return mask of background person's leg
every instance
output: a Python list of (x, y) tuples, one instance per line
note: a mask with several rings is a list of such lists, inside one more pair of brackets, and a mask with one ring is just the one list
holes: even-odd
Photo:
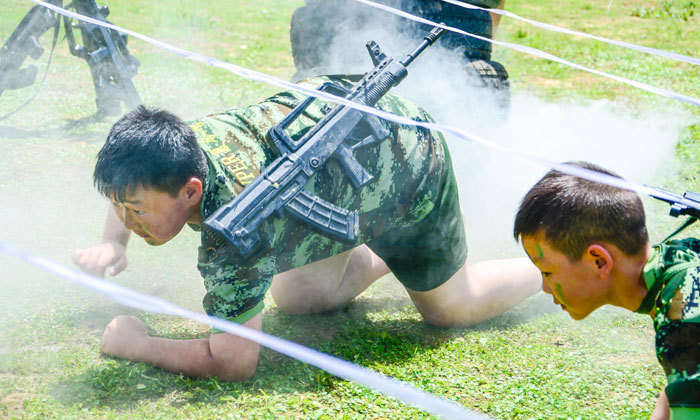
[(406, 289), (417, 309), (422, 315), (426, 322), (433, 325), (445, 327), (474, 325), (500, 314), (541, 289), (541, 275), (538, 269), (526, 258), (491, 260), (460, 268), (447, 282), (431, 290), (422, 292)]
[(390, 272), (386, 264), (364, 244), (350, 250), (316, 262), (275, 275), (270, 289), (273, 298), (280, 309), (286, 313), (295, 314), (304, 314), (324, 312), (340, 307), (361, 293), (375, 281)]
[[(492, 21), (492, 31), (494, 38), (496, 33), (498, 26), (500, 22), (501, 16), (500, 14), (490, 13)], [(503, 0), (494, 8), (500, 9), (504, 9), (505, 0)]]

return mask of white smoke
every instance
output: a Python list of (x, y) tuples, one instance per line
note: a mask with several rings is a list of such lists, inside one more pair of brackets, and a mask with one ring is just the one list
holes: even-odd
[[(493, 91), (483, 87), (481, 81), (465, 68), (465, 58), (461, 51), (450, 51), (436, 45), (425, 51), (409, 68), (409, 75), (393, 92), (411, 99), (428, 110), (437, 122), (453, 126), (502, 146), (531, 153), (556, 161), (586, 160), (607, 168), (634, 182), (651, 183), (660, 169), (672, 160), (674, 147), (681, 129), (691, 117), (678, 108), (671, 106), (662, 112), (658, 109), (636, 111), (606, 100), (580, 102), (548, 102), (526, 93), (512, 92), (510, 109), (504, 111)], [(512, 225), (521, 197), (548, 169), (518, 157), (458, 139), (447, 137), (458, 182), (470, 249), (470, 262), (493, 258), (523, 255), (512, 236)], [(328, 50), (328, 61), (313, 71), (317, 74), (364, 73), (373, 66), (363, 45), (369, 40), (376, 40), (387, 55), (400, 60), (417, 46), (416, 38), (410, 38), (402, 29), (400, 19), (386, 18), (381, 24), (359, 17), (340, 24)]]
[[(498, 145), (527, 152), (555, 161), (589, 160), (638, 183), (652, 183), (659, 170), (672, 160), (674, 148), (681, 129), (690, 117), (679, 110), (660, 113), (658, 109), (637, 113), (621, 105), (603, 100), (581, 103), (550, 103), (528, 94), (512, 93), (510, 109), (506, 116), (496, 107), (488, 91), (469, 82), (469, 75), (459, 70), (457, 61), (453, 66), (450, 78), (437, 77), (448, 66), (443, 60), (426, 58), (415, 66), (400, 91), (429, 110), (438, 122), (454, 126), (486, 139)], [(520, 251), (512, 237), (512, 224), (521, 198), (548, 169), (519, 157), (454, 138), (447, 137), (460, 189), (461, 201), (467, 228), (471, 262), (490, 258), (518, 255)]]

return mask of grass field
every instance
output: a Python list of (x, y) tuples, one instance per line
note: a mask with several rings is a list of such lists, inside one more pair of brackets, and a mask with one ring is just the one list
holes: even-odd
[[(425, 326), (399, 283), (389, 275), (340, 311), (314, 316), (289, 316), (279, 312), (270, 298), (266, 299), (263, 330), (376, 370), (499, 419), (647, 419), (666, 380), (654, 354), (651, 319), (614, 308), (603, 308), (581, 323), (572, 321), (540, 293), (495, 319), (468, 329), (438, 329)], [(6, 256), (0, 257), (0, 418), (151, 419), (267, 418), (358, 419), (432, 418), (422, 412), (263, 348), (258, 371), (250, 382), (232, 383), (182, 377), (150, 366), (101, 356), (98, 349), (103, 327), (117, 314), (132, 314), (143, 318), (152, 334), (175, 339), (207, 336), (208, 327), (180, 319), (135, 312)], [(94, 94), (87, 65), (67, 52), (66, 42), (59, 42), (41, 94), (26, 108), (0, 124), (0, 240), (69, 265), (72, 251), (99, 241), (107, 204), (91, 187), (91, 173), (95, 157), (114, 118), (97, 123), (73, 124), (95, 112)], [(193, 0), (123, 1), (110, 3), (112, 22), (191, 50), (286, 79), (294, 73), (288, 32), (291, 12), (304, 3), (300, 0), (210, 2)], [(493, 56), (508, 68), (514, 99), (534, 98), (542, 109), (589, 111), (600, 104), (612, 104), (617, 113), (604, 120), (623, 119), (636, 131), (650, 121), (673, 121), (674, 163), (654, 168), (650, 182), (675, 190), (700, 190), (700, 110), (586, 73), (498, 47)], [(507, 9), (525, 17), (591, 33), (696, 57), (700, 56), (700, 5), (699, 1), (613, 0), (608, 12), (608, 0), (543, 0), (520, 2), (508, 0)], [(186, 119), (263, 99), (278, 89), (183, 59), (132, 38), (128, 48), (142, 63), (134, 82), (145, 103), (174, 109)], [(503, 17), (496, 39), (527, 45), (594, 68), (696, 97), (700, 96), (700, 72), (697, 67), (573, 37), (554, 34)], [(195, 266), (197, 234), (183, 231), (176, 239), (156, 249), (133, 239), (129, 251), (129, 268), (114, 281), (198, 311), (205, 291)], [(470, 233), (470, 247), (478, 254), (521, 255), (509, 235), (485, 239), (489, 227)], [(19, 0), (6, 0), (0, 7), (0, 39), (6, 40), (32, 3)], [(660, 239), (678, 222), (666, 216), (667, 206), (647, 202), (653, 239)], [(4, 93), (0, 99), (0, 115), (17, 108), (39, 85)], [(608, 159), (623, 161), (645, 153), (643, 149)], [(40, 41), (47, 48), (51, 41), (48, 33)], [(459, 187), (470, 188), (470, 179), (464, 178)], [(42, 73), (48, 50), (38, 65)]]

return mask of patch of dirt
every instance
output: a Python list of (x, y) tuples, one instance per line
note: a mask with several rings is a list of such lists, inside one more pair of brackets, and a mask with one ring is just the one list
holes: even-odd
[(550, 87), (561, 87), (564, 83), (560, 80), (543, 77), (535, 76), (528, 76), (523, 79), (526, 79), (526, 84), (531, 85), (543, 86)]
[(54, 353), (59, 351), (65, 347), (61, 344), (48, 344), (46, 345), (23, 345), (14, 347), (8, 346), (4, 346), (0, 347), (0, 355), (12, 354), (16, 353), (25, 352), (35, 352), (39, 351), (47, 353)]
[(12, 393), (8, 395), (3, 397), (0, 401), (6, 408), (2, 414), (7, 414), (7, 418), (20, 418), (24, 410), (24, 403), (29, 399), (38, 396), (37, 394), (27, 393)]
[(26, 384), (33, 385), (37, 383), (42, 379), (42, 375), (36, 374), (18, 374), (3, 372), (5, 373), (0, 373), (0, 381), (6, 381), (10, 382), (17, 381), (22, 381)]
[(651, 7), (655, 6), (659, 3), (658, 2), (654, 0), (623, 0), (622, 3), (623, 3), (625, 7), (633, 7), (638, 5), (647, 7)]
[(655, 363), (657, 358), (652, 354), (631, 355), (617, 356), (607, 356), (604, 360), (614, 365), (641, 366)]

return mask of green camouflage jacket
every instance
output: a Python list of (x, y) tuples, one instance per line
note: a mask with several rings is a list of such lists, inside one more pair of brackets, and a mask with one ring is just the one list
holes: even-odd
[(672, 419), (700, 419), (700, 240), (691, 238), (681, 240), (667, 240), (654, 247), (652, 256), (645, 266), (643, 275), (649, 291), (637, 313), (652, 313), (656, 337), (656, 347), (657, 357), (666, 372), (668, 382), (666, 393), (672, 412)]
[[(310, 178), (305, 189), (327, 201), (347, 209), (359, 209), (359, 232), (357, 241), (350, 243), (330, 239), (313, 231), (307, 224), (285, 216), (268, 218), (259, 228), (266, 247), (247, 259), (242, 259), (232, 247), (222, 243), (220, 236), (207, 229), (202, 230), (198, 264), (207, 291), (203, 304), (208, 315), (243, 323), (262, 310), (264, 297), (274, 275), (350, 249), (364, 242), (382, 256), (400, 281), (417, 290), (427, 290), (444, 281), (461, 266), (466, 258), (466, 244), (453, 174), (443, 136), (421, 128), (381, 122), (391, 131), (389, 138), (376, 145), (365, 147), (355, 152), (356, 158), (375, 178), (360, 190), (354, 190), (336, 163), (329, 162)], [(202, 221), (222, 205), (228, 203), (268, 165), (278, 156), (276, 147), (266, 136), (268, 131), (306, 97), (296, 92), (283, 92), (260, 103), (201, 118), (190, 123), (208, 160), (209, 168), (201, 204)], [(441, 249), (431, 253), (431, 247), (421, 242), (414, 245), (415, 251), (426, 255), (440, 255), (441, 261), (435, 263), (414, 257), (415, 265), (392, 261), (391, 250), (406, 254), (396, 240), (429, 215), (436, 206), (444, 215), (451, 214), (449, 222), (441, 224), (447, 231), (431, 226), (432, 242)], [(418, 120), (430, 121), (430, 117), (423, 109), (403, 98), (388, 93), (377, 105), (382, 109)], [(293, 137), (300, 135), (322, 117), (323, 101), (316, 101), (286, 131)], [(314, 78), (302, 83), (314, 88), (329, 78)], [(433, 273), (426, 273), (424, 267), (441, 267)], [(414, 236), (428, 237), (425, 232), (416, 230)], [(335, 78), (335, 82), (350, 86), (347, 81)], [(418, 241), (403, 238), (412, 244)]]

